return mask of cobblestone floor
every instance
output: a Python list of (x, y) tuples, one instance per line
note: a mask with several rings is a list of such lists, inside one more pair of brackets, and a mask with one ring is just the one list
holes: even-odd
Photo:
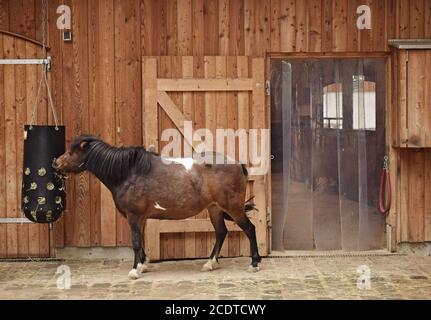
[[(149, 272), (143, 274), (140, 279), (133, 281), (126, 278), (130, 267), (130, 261), (74, 261), (52, 262), (0, 262), (0, 299), (7, 299), (431, 299), (431, 257), (405, 256), (376, 256), (372, 257), (361, 257), (265, 258), (261, 264), (261, 271), (257, 273), (246, 272), (249, 262), (249, 258), (220, 259), (220, 268), (211, 272), (201, 272), (200, 269), (205, 260), (166, 262), (150, 264)], [(71, 271), (71, 286), (70, 290), (58, 289), (57, 285), (58, 277), (55, 273), (60, 265), (67, 265)], [(371, 288), (367, 290), (357, 288), (357, 280), (360, 275), (357, 270), (360, 265), (368, 266), (371, 273)]]

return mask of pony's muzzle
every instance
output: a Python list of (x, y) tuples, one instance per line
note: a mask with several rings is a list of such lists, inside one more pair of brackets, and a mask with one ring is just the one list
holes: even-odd
[(56, 161), (57, 161), (57, 158), (53, 158), (52, 165), (53, 168), (57, 170), (59, 169), (59, 166)]

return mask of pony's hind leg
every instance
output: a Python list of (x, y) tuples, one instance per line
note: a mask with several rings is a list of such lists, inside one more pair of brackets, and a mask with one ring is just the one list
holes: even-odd
[(252, 260), (248, 270), (251, 272), (259, 271), (259, 268), (258, 264), (261, 260), (258, 250), (255, 227), (247, 216), (243, 207), (239, 207), (237, 208), (230, 208), (227, 212), (228, 214), (235, 222), (244, 232), (248, 238), (250, 242), (250, 251), (252, 256)]
[(228, 232), (224, 220), (223, 215), (223, 211), (216, 205), (211, 205), (208, 209), (210, 215), (210, 219), (214, 227), (216, 235), (216, 241), (214, 247), (207, 263), (206, 262), (202, 268), (202, 271), (211, 271), (216, 268), (216, 266), (218, 263), (218, 257), (222, 247), (223, 243)]

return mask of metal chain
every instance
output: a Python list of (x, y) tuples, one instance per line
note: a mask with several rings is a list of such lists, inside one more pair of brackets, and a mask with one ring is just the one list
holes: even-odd
[[(31, 129), (35, 119), (37, 113), (39, 102), (39, 97), (42, 85), (42, 82), (44, 82), (47, 89), (48, 97), (50, 106), (52, 111), (55, 124), (55, 129), (58, 130), (58, 123), (57, 116), (52, 97), (50, 88), (47, 77), (47, 64), (43, 63), (42, 66), (42, 77), (38, 84), (37, 93), (29, 128)], [(42, 45), (43, 55), (44, 59), (47, 59), (46, 40), (46, 26), (47, 22), (46, 13), (46, 0), (42, 0), (41, 17), (42, 41)]]

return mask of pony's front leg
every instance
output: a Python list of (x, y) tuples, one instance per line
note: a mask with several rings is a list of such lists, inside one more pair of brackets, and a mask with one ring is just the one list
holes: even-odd
[(134, 261), (132, 270), (128, 273), (129, 278), (134, 280), (139, 278), (141, 273), (146, 271), (146, 265), (144, 264), (145, 260), (145, 253), (143, 249), (142, 232), (142, 223), (137, 219), (133, 216), (128, 216), (128, 220), (131, 231), (132, 245), (134, 252)]

